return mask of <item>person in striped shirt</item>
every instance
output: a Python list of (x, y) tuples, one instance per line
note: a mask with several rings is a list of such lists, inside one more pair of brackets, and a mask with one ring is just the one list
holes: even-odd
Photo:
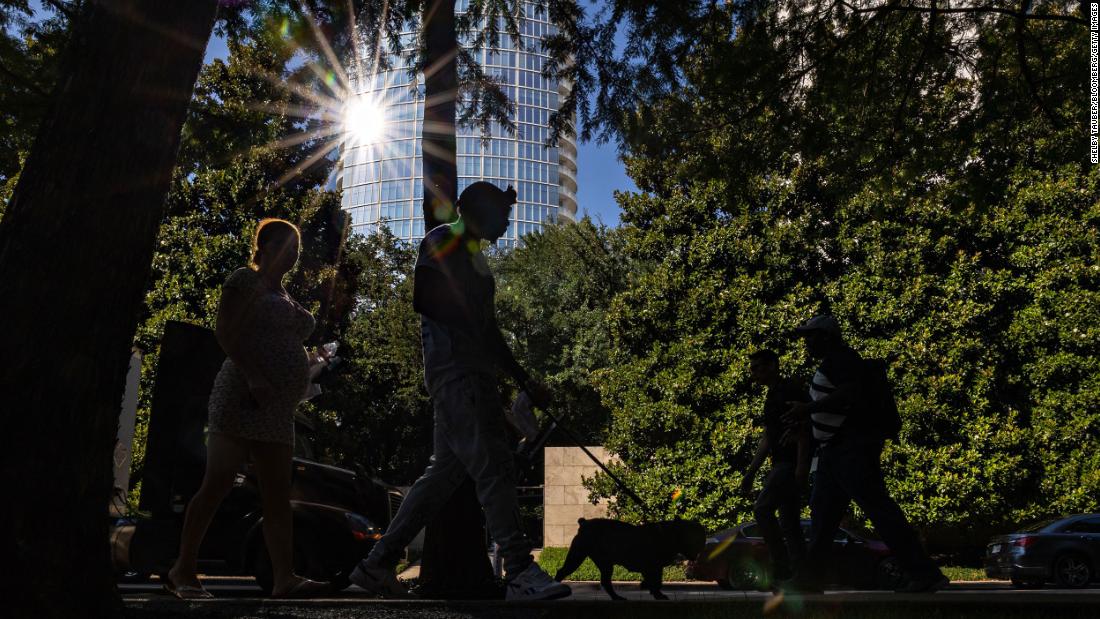
[(797, 328), (796, 334), (803, 337), (808, 357), (821, 360), (810, 389), (811, 402), (790, 401), (787, 416), (790, 421), (810, 419), (815, 439), (819, 442), (816, 473), (810, 501), (812, 524), (806, 559), (794, 578), (783, 586), (783, 590), (795, 592), (822, 592), (823, 570), (832, 549), (834, 536), (852, 500), (865, 512), (908, 576), (910, 582), (898, 592), (931, 593), (943, 588), (949, 581), (928, 557), (915, 531), (896, 502), (889, 496), (884, 482), (880, 459), (885, 439), (873, 415), (881, 414), (864, 394), (870, 392), (870, 376), (866, 361), (844, 341), (838, 322), (831, 315), (813, 317)]

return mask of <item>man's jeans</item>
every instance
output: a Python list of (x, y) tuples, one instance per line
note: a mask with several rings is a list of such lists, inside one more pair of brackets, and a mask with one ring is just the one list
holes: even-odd
[(876, 532), (886, 544), (910, 577), (925, 577), (938, 571), (923, 549), (920, 540), (898, 505), (888, 494), (883, 478), (880, 459), (884, 441), (870, 437), (849, 436), (822, 446), (818, 454), (818, 463), (811, 499), (812, 524), (809, 548), (804, 572), (799, 575), (800, 580), (822, 584), (823, 571), (832, 549), (834, 536), (851, 500), (855, 501), (870, 519)]
[(369, 566), (394, 567), (401, 553), (428, 521), (434, 518), (468, 474), (474, 481), (479, 501), (484, 509), (489, 533), (500, 547), (506, 572), (513, 577), (531, 564), (531, 544), (523, 532), (517, 503), (514, 458), (507, 439), (503, 412), (495, 381), (491, 376), (469, 374), (442, 384), (433, 395), (434, 411), (434, 446), (430, 464), (408, 493), (382, 539), (377, 542), (365, 562)]
[(773, 463), (771, 471), (764, 482), (763, 488), (754, 505), (754, 514), (772, 559), (773, 573), (782, 578), (789, 577), (792, 566), (801, 562), (807, 552), (800, 521), (800, 490), (796, 483), (795, 464), (788, 462)]

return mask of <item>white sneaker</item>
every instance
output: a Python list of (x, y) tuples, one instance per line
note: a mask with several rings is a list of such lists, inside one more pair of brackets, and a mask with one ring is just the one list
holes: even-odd
[(524, 601), (547, 600), (562, 598), (571, 595), (570, 587), (553, 579), (536, 563), (532, 562), (527, 568), (507, 584), (506, 601)]
[(364, 562), (360, 562), (348, 579), (354, 584), (370, 593), (386, 598), (406, 598), (410, 597), (408, 590), (397, 578), (394, 570), (378, 567), (367, 566)]

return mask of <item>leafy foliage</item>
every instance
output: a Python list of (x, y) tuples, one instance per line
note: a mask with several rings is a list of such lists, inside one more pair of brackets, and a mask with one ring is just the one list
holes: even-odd
[(82, 2), (56, 2), (36, 11), (28, 0), (0, 0), (0, 125), (3, 129), (0, 133), (0, 217), (16, 185), (23, 162), (32, 144), (42, 117), (46, 112), (62, 60), (62, 51), (68, 36), (69, 15), (80, 9)]
[[(317, 418), (322, 421), (318, 434), (327, 458), (351, 467), (360, 466), (394, 483), (411, 483), (420, 473), (430, 454), (432, 408), (424, 387), (418, 317), (412, 307), (412, 278), (416, 251), (384, 233), (352, 239), (345, 260), (353, 265), (361, 300), (342, 339), (341, 353), (348, 365), (316, 402)], [(551, 227), (525, 237), (525, 246), (492, 257), (491, 266), (497, 279), (497, 317), (522, 365), (553, 387), (556, 413), (588, 442), (601, 443), (609, 415), (596, 390), (593, 374), (607, 365), (610, 352), (606, 310), (610, 298), (630, 281), (617, 233), (586, 219), (577, 223)], [(516, 387), (503, 375), (500, 382), (504, 402), (510, 402)], [(569, 441), (559, 433), (550, 440), (559, 443)]]
[[(619, 137), (627, 126), (626, 119), (640, 103), (677, 91), (683, 82), (682, 61), (691, 55), (702, 35), (720, 25), (725, 14), (717, 3), (701, 0), (664, 0), (656, 2), (625, 0), (591, 4), (574, 0), (463, 0), (438, 3), (425, 0), (308, 0), (304, 2), (265, 0), (254, 3), (253, 12), (274, 16), (302, 48), (314, 50), (334, 71), (346, 73), (347, 82), (390, 69), (399, 57), (413, 78), (432, 68), (437, 60), (426, 57), (427, 44), (421, 23), (434, 6), (456, 9), (455, 32), (465, 46), (457, 50), (459, 121), (480, 128), (487, 139), (494, 121), (510, 132), (515, 127), (510, 115), (514, 105), (499, 81), (481, 67), (481, 51), (532, 45), (521, 33), (521, 17), (531, 13), (547, 17), (558, 29), (540, 44), (550, 57), (540, 73), (568, 85), (558, 111), (550, 116), (551, 143), (563, 132), (606, 140)], [(416, 36), (419, 44), (408, 50), (409, 36)]]
[[(629, 171), (644, 193), (621, 198), (630, 258), (655, 261), (655, 266), (612, 304), (613, 364), (600, 381), (600, 392), (614, 413), (607, 446), (621, 457), (621, 471), (659, 512), (700, 517), (716, 528), (749, 515), (750, 498), (734, 494), (749, 460), (762, 399), (746, 378), (747, 353), (764, 346), (780, 350), (785, 370), (807, 378), (813, 366), (789, 332), (800, 320), (824, 310), (837, 314), (857, 350), (890, 360), (905, 424), (900, 441), (885, 454), (889, 486), (908, 514), (935, 542), (954, 543), (1045, 515), (1098, 509), (1100, 366), (1097, 359), (1099, 173), (1085, 162), (1085, 29), (1075, 22), (982, 15), (949, 16), (885, 11), (862, 13), (823, 3), (791, 2), (777, 9), (745, 3), (729, 6), (727, 28), (701, 41), (681, 66), (688, 87), (640, 107), (631, 129)], [(617, 495), (610, 481), (600, 476), (590, 485), (598, 496)], [(620, 496), (617, 507), (628, 518), (641, 514)], [(1036, 14), (1059, 14), (1059, 3), (1040, 3)]]
[(353, 236), (345, 257), (345, 270), (356, 275), (352, 286), (360, 296), (347, 327), (341, 334), (339, 353), (345, 365), (333, 381), (323, 387), (324, 392), (309, 404), (318, 423), (317, 440), (324, 458), (353, 469), (361, 468), (392, 483), (409, 484), (417, 478), (429, 460), (432, 444), (432, 409), (423, 381), (423, 364), (420, 345), (420, 320), (412, 305), (412, 276), (416, 251), (384, 230), (368, 237)]
[[(609, 2), (592, 11), (574, 0), (537, 0), (561, 31), (544, 43), (552, 58), (542, 72), (572, 85), (551, 123), (555, 132), (577, 128), (582, 138), (620, 139), (640, 194), (620, 196), (624, 226), (612, 231), (584, 220), (527, 237), (527, 246), (494, 259), (501, 321), (523, 362), (552, 383), (571, 425), (619, 455), (619, 471), (661, 514), (697, 517), (715, 528), (747, 516), (749, 498), (734, 494), (754, 445), (761, 398), (744, 376), (748, 353), (765, 346), (780, 350), (786, 371), (806, 377), (813, 367), (788, 331), (808, 315), (829, 310), (840, 318), (852, 343), (866, 354), (889, 359), (905, 423), (900, 441), (885, 452), (889, 486), (908, 514), (935, 542), (956, 543), (1041, 516), (1100, 509), (1100, 266), (1100, 171), (1085, 164), (1086, 37), (1081, 10), (1056, 1), (1033, 2), (1028, 13), (998, 2), (962, 12), (814, 0), (711, 2)], [(324, 191), (330, 160), (321, 155), (334, 118), (307, 93), (336, 88), (312, 63), (295, 61), (299, 49), (337, 70), (352, 45), (399, 50), (402, 31), (414, 31), (426, 2), (266, 2), (226, 9), (219, 29), (229, 38), (230, 58), (204, 67), (190, 110), (138, 337), (147, 351), (134, 464), (140, 467), (159, 334), (167, 319), (213, 325), (221, 282), (247, 259), (251, 228), (261, 216), (281, 216), (304, 225), (305, 249), (291, 292), (322, 318), (314, 342), (341, 339), (346, 368), (312, 404), (324, 457), (399, 482), (412, 481), (428, 457), (431, 421), (411, 300), (412, 250), (386, 235), (346, 240), (336, 194)], [(22, 0), (0, 0), (0, 123), (0, 205), (10, 193), (60, 64), (69, 18), (84, 2), (49, 2), (42, 19)], [(470, 52), (458, 57), (463, 123), (504, 123), (510, 103)], [(516, 19), (527, 3), (472, 0), (456, 24), (462, 35), (490, 49), (519, 36)], [(599, 475), (589, 484), (596, 496), (614, 496), (624, 518), (642, 514)], [(429, 65), (421, 53), (410, 70)]]
[[(497, 257), (492, 263), (497, 279), (497, 313), (502, 329), (512, 337), (511, 344), (518, 360), (532, 373), (542, 377), (554, 391), (556, 415), (589, 444), (602, 444), (610, 415), (597, 393), (596, 376), (610, 361), (611, 342), (607, 313), (611, 298), (625, 288), (630, 280), (630, 265), (625, 258), (619, 233), (585, 218), (578, 222), (552, 226), (525, 236), (523, 246)], [(551, 438), (551, 444), (572, 444), (560, 433)]]

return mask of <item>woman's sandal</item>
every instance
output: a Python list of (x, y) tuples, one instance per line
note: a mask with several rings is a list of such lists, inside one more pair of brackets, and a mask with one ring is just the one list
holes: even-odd
[(178, 586), (173, 583), (170, 578), (165, 577), (163, 587), (165, 592), (172, 595), (181, 600), (202, 599), (210, 599), (214, 597), (211, 593), (207, 591), (201, 586), (184, 585)]
[(271, 597), (279, 599), (290, 598), (308, 598), (330, 592), (331, 586), (329, 582), (321, 582), (303, 578), (295, 585), (288, 590), (278, 594), (272, 594)]

